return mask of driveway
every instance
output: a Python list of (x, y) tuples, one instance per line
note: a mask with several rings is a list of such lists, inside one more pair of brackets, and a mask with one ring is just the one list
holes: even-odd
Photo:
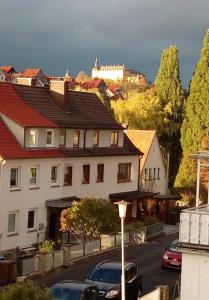
[[(126, 246), (125, 251), (125, 259), (131, 261), (135, 262), (139, 267), (142, 273), (143, 279), (143, 293), (145, 294), (153, 290), (157, 286), (162, 284), (169, 285), (171, 294), (172, 293), (176, 280), (179, 278), (180, 274), (175, 271), (165, 270), (161, 269), (161, 259), (165, 249), (174, 239), (178, 238), (178, 233), (172, 233), (170, 234), (155, 238), (150, 241), (137, 245), (132, 245)], [(82, 280), (85, 278), (85, 274), (99, 262), (106, 259), (120, 259), (121, 252), (119, 247), (114, 249), (110, 250), (75, 261), (70, 265), (59, 269), (43, 276), (34, 278), (34, 279), (38, 284), (43, 285), (49, 286), (57, 282), (68, 279), (73, 279)]]

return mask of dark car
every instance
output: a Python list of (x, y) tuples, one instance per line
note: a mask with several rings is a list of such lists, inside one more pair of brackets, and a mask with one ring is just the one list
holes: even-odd
[(180, 245), (178, 240), (174, 240), (171, 244), (169, 248), (166, 249), (166, 251), (163, 256), (161, 265), (163, 269), (164, 268), (179, 269), (180, 271), (181, 267), (182, 259), (182, 255), (180, 251), (179, 252), (179, 247)]
[[(86, 277), (86, 282), (96, 284), (99, 290), (100, 299), (112, 299), (116, 300), (121, 299), (121, 262), (117, 261), (105, 261), (98, 264)], [(139, 270), (137, 265), (131, 262), (126, 262), (124, 268), (125, 266), (125, 282), (126, 300), (136, 300), (138, 296), (142, 294), (142, 276)]]
[(86, 282), (69, 280), (68, 281), (64, 281), (59, 283), (57, 283), (50, 288), (50, 291), (54, 300), (99, 300), (99, 293), (98, 288), (94, 285), (96, 284), (91, 284)]

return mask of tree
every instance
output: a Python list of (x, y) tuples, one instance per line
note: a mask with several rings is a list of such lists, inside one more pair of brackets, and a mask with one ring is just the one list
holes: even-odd
[(179, 66), (178, 50), (176, 46), (171, 46), (168, 48), (164, 49), (162, 53), (160, 67), (156, 78), (154, 87), (157, 94), (160, 99), (162, 109), (166, 123), (164, 129), (161, 134), (160, 138), (160, 142), (162, 146), (163, 146), (167, 153), (170, 153), (170, 172), (169, 176), (170, 180), (170, 186), (172, 186), (174, 182), (178, 169), (181, 157), (180, 132), (181, 124), (182, 126), (184, 107), (185, 99), (185, 95), (181, 85), (180, 77)]
[(3, 290), (0, 294), (0, 300), (23, 300), (27, 299), (34, 300), (52, 300), (52, 297), (48, 289), (39, 287), (32, 282), (24, 282), (22, 283), (18, 283), (10, 285)]
[(189, 188), (195, 186), (196, 170), (195, 161), (190, 158), (191, 154), (197, 151), (205, 149), (209, 136), (209, 67), (209, 29), (205, 36), (203, 46), (201, 53), (200, 58), (196, 66), (192, 79), (190, 83), (190, 87), (189, 96), (186, 105), (185, 114), (185, 118), (181, 130), (181, 143), (183, 151), (183, 156), (175, 183), (176, 186), (179, 187)]
[(96, 199), (92, 198), (92, 199), (85, 198), (78, 201), (74, 201), (71, 208), (66, 209), (62, 211), (60, 221), (61, 227), (61, 231), (70, 231), (76, 234), (81, 235), (85, 238), (95, 238), (99, 237), (101, 233), (111, 233), (117, 230), (117, 216), (118, 216), (116, 208), (111, 204), (107, 202), (107, 200), (98, 198)]
[(75, 79), (75, 81), (79, 83), (83, 83), (89, 81), (91, 79), (84, 71), (80, 71), (77, 75)]
[(160, 100), (152, 88), (151, 88), (145, 92), (140, 93), (136, 92), (131, 94), (131, 95), (127, 100), (123, 100), (111, 101), (111, 106), (114, 112), (117, 121), (122, 124), (128, 124), (128, 127), (132, 129), (157, 129), (159, 136), (164, 127), (164, 122), (166, 122), (162, 113)]

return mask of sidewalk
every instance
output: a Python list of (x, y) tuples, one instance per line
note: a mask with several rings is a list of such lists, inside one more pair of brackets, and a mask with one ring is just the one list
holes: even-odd
[(163, 229), (163, 233), (164, 231), (165, 235), (167, 235), (179, 232), (179, 224), (174, 225), (168, 224), (164, 224)]

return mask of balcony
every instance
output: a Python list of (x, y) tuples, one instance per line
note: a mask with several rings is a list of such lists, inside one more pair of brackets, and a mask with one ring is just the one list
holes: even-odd
[(182, 248), (199, 249), (208, 250), (209, 248), (209, 205), (205, 205), (197, 207), (184, 210), (183, 210), (180, 216), (180, 217), (179, 240)]

